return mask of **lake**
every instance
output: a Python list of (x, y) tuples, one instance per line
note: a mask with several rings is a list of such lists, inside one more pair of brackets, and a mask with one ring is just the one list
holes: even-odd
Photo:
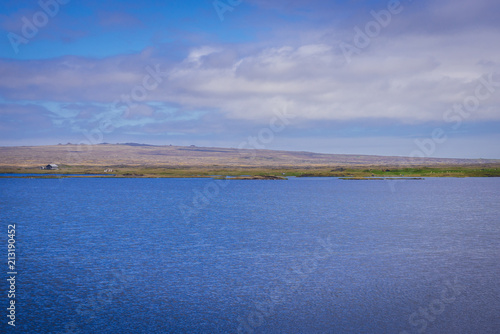
[[(286, 181), (248, 180), (95, 178), (30, 179), (0, 178), (0, 214), (4, 244), (4, 277), (9, 278), (7, 266), (7, 226), (15, 223), (16, 267), (15, 317), (16, 332), (23, 333), (456, 333), (500, 333), (500, 178), (430, 178), (406, 181), (348, 181), (335, 178), (293, 178)], [(11, 329), (7, 315), (8, 300), (5, 292), (2, 298), (2, 328)], [(4, 291), (10, 288), (4, 279)]]

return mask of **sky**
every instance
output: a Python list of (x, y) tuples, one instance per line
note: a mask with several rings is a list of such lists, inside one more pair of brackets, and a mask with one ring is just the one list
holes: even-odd
[(183, 145), (398, 156), (500, 159), (500, 2), (493, 0), (410, 0), (394, 1), (355, 0), (341, 1), (315, 0), (261, 0), (105, 1), (49, 0), (31, 1), (7, 0), (0, 3), (0, 146), (117, 143), (133, 142), (160, 145)]

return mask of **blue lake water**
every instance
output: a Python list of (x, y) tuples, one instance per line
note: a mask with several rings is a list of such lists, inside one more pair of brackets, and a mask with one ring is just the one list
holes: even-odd
[[(7, 225), (16, 224), (16, 332), (23, 333), (424, 333), (500, 333), (500, 178), (429, 178), (419, 181), (349, 181), (332, 178), (294, 178), (287, 181), (240, 180), (63, 178), (59, 179), (0, 179), (0, 218), (4, 244), (3, 277), (7, 277)], [(1, 328), (11, 330), (7, 322), (7, 282), (3, 280)]]

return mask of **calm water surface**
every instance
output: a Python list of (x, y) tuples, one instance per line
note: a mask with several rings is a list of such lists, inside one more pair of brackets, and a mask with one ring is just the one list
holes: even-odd
[[(408, 333), (500, 333), (500, 178), (428, 178), (422, 181), (394, 181), (392, 190), (389, 181), (348, 181), (331, 178), (296, 178), (285, 181), (218, 181), (203, 179), (66, 179), (0, 179), (0, 220), (3, 232), (5, 265), (7, 254), (7, 225), (15, 223), (17, 236), (16, 332), (23, 333)], [(7, 329), (7, 284), (4, 279), (1, 328)]]

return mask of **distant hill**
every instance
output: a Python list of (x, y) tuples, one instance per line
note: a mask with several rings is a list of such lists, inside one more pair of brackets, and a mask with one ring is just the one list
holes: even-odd
[(147, 144), (133, 143), (125, 143), (121, 144), (117, 144), (120, 145), (135, 146), (156, 146), (154, 145)]
[(312, 167), (327, 166), (331, 167), (392, 166), (406, 167), (412, 166), (470, 165), (500, 164), (500, 160), (474, 159), (416, 158), (395, 157), (367, 155), (326, 154), (307, 152), (297, 152), (287, 151), (222, 148), (185, 146), (159, 146), (131, 143), (124, 144), (72, 145), (0, 147), (0, 167), (34, 167), (54, 163), (61, 165), (76, 166), (160, 166), (181, 168), (186, 167), (211, 167), (215, 166), (240, 167)]

